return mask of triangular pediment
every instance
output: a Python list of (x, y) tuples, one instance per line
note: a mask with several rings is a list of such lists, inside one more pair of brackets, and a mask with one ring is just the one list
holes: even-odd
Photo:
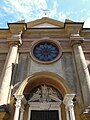
[(56, 28), (60, 27), (49, 23), (44, 23), (31, 27), (34, 28)]
[(43, 17), (43, 18), (30, 22), (27, 23), (27, 28), (60, 28), (64, 27), (64, 23), (59, 21), (55, 20), (52, 19), (47, 17)]

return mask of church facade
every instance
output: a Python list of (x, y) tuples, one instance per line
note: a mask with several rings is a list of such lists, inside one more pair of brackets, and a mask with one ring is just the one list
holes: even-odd
[(43, 18), (33, 21), (27, 23), (23, 20), (16, 23), (8, 23), (8, 29), (0, 29), (0, 120), (90, 120), (90, 28), (83, 28), (84, 22), (74, 22), (70, 20), (65, 20), (65, 22), (61, 22), (56, 20), (51, 19), (47, 17), (43, 17)]

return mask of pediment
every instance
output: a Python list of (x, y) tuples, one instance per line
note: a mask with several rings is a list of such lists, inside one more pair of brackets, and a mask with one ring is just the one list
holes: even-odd
[(59, 21), (55, 20), (52, 19), (47, 17), (43, 17), (43, 18), (33, 21), (27, 23), (27, 28), (60, 28), (64, 27), (64, 23)]
[(43, 23), (32, 27), (33, 28), (57, 28), (60, 27), (52, 24), (47, 23)]

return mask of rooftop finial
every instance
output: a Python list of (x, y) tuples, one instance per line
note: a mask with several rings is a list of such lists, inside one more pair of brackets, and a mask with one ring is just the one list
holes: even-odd
[(43, 13), (44, 13), (43, 17), (48, 17), (49, 12), (50, 11), (46, 9), (42, 9)]

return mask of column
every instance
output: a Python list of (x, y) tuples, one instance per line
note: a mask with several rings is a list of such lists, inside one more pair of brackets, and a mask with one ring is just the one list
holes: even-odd
[(20, 114), (20, 120), (23, 120), (24, 118), (24, 106), (22, 107), (21, 105)]
[(10, 87), (11, 78), (12, 74), (12, 64), (14, 64), (16, 60), (18, 49), (18, 44), (16, 41), (14, 44), (13, 42), (10, 46), (10, 48), (7, 56), (3, 70), (1, 77), (2, 85), (1, 84), (0, 97), (0, 105), (7, 104), (8, 103), (8, 99)]
[(59, 105), (59, 120), (63, 119), (61, 117), (61, 107)]
[(89, 71), (87, 67), (86, 61), (84, 55), (81, 44), (83, 42), (83, 38), (78, 35), (79, 36), (71, 36), (70, 39), (71, 45), (73, 48), (74, 59), (76, 64), (77, 71), (79, 80), (82, 93), (83, 100), (85, 107), (86, 107), (90, 106), (90, 78)]
[(63, 103), (65, 104), (66, 112), (67, 117), (66, 115), (67, 118), (65, 119), (70, 120), (75, 120), (74, 109), (73, 99), (75, 96), (75, 94), (66, 94), (64, 98)]
[(28, 120), (30, 120), (31, 116), (31, 107), (29, 105), (28, 116)]
[[(14, 119), (12, 120), (18, 120), (19, 118), (19, 114), (21, 105), (21, 101), (23, 97), (23, 95), (15, 95), (15, 96), (17, 100), (16, 101), (15, 108)], [(21, 119), (20, 118), (20, 120), (21, 120)], [(22, 120), (23, 120), (23, 119), (22, 118)]]

